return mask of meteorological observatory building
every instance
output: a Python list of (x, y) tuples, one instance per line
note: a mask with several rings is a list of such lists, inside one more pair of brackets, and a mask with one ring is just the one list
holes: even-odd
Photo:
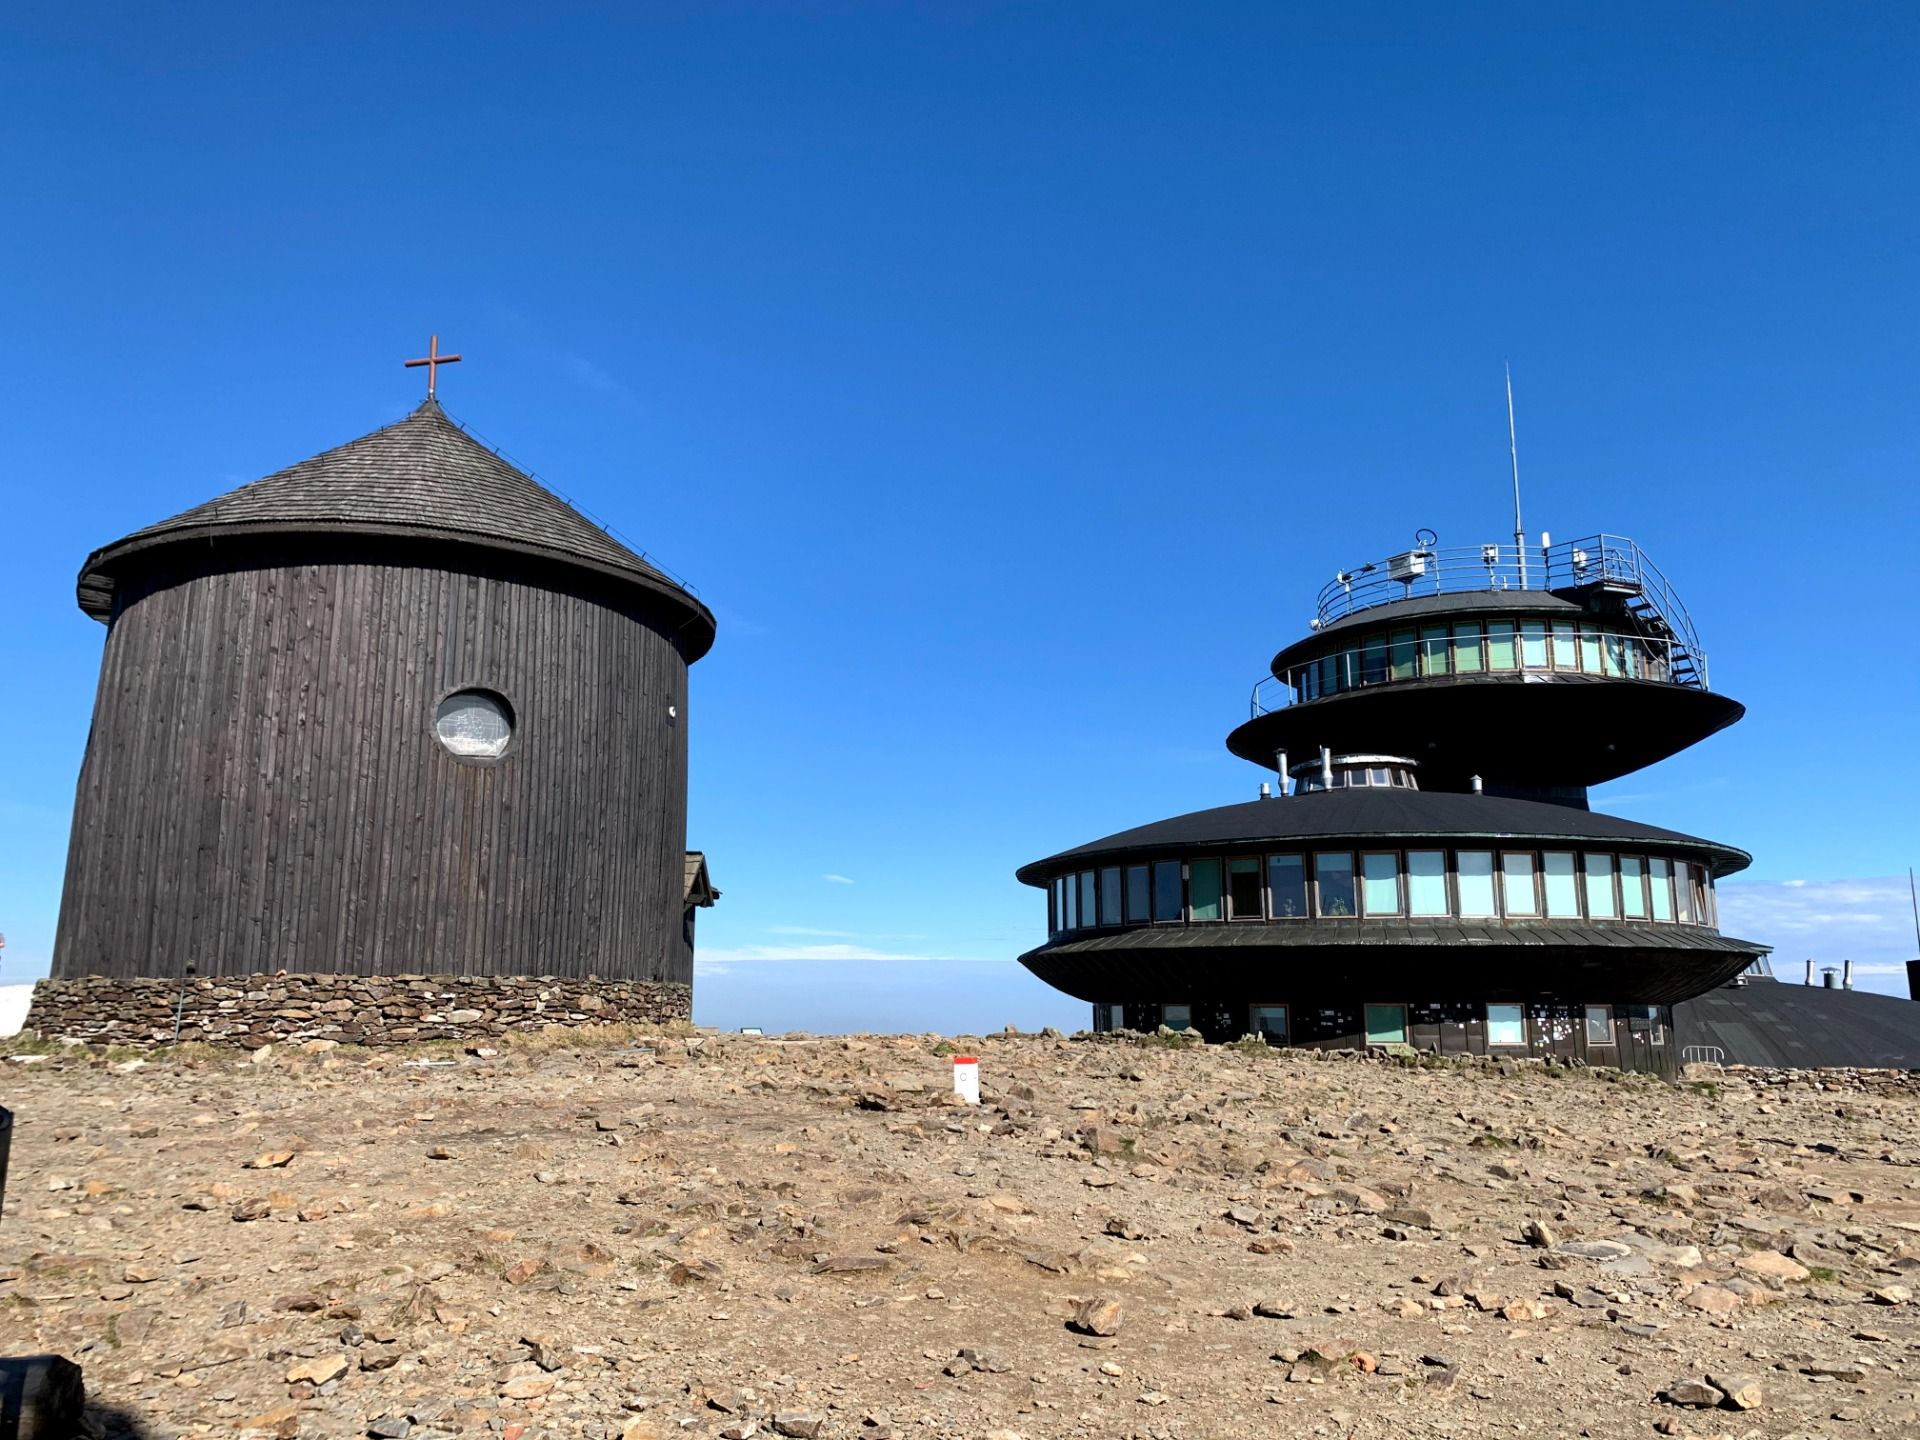
[(1665, 577), (1632, 541), (1608, 535), (1557, 545), (1442, 548), (1424, 531), (1410, 550), (1341, 574), (1321, 592), (1310, 633), (1278, 652), (1253, 695), (1250, 717), (1226, 738), (1230, 751), (1277, 774), (1277, 795), (1146, 824), (1023, 866), (1017, 877), (1047, 893), (1048, 941), (1020, 958), (1040, 978), (1092, 1005), (1096, 1029), (1191, 1028), (1216, 1041), (1255, 1032), (1284, 1045), (1413, 1047), (1447, 1053), (1573, 1057), (1635, 1069), (1672, 1069), (1671, 1006), (1731, 979), (1766, 953), (1766, 947), (1719, 933), (1714, 883), (1751, 861), (1735, 847), (1589, 810), (1587, 789), (1663, 759), (1736, 721), (1744, 708), (1712, 690), (1695, 625)]
[(686, 850), (688, 670), (714, 643), (715, 618), (689, 589), (469, 434), (443, 411), (432, 390), (406, 418), (115, 541), (89, 555), (78, 578), (79, 608), (108, 627), (93, 718), (79, 779), (51, 978), (38, 987), (28, 1024), (47, 1033), (143, 1042), (173, 1034), (254, 1042), (303, 1033), (375, 1042), (519, 1027), (555, 1018), (682, 1019), (689, 1013), (694, 912), (715, 897), (702, 855)]

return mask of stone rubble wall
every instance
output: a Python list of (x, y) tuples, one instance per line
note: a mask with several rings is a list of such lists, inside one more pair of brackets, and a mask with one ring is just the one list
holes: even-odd
[[(179, 1039), (256, 1048), (275, 1042), (320, 1039), (371, 1046), (405, 1044), (438, 1039), (476, 1039), (559, 1026), (626, 1022), (653, 1025), (690, 1020), (692, 986), (678, 983), (578, 980), (543, 977), (300, 974), (258, 975), (196, 978), (187, 982)], [(178, 980), (86, 978), (37, 982), (24, 1028), (48, 1039), (66, 1038), (101, 1044), (144, 1046), (171, 1043), (181, 990)]]

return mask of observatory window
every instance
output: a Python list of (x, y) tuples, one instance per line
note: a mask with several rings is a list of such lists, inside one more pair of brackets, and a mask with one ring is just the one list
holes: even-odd
[(1276, 855), (1268, 857), (1268, 882), (1273, 918), (1305, 918), (1308, 913), (1307, 891), (1304, 861), (1301, 855)]
[(498, 758), (505, 753), (512, 738), (514, 723), (513, 711), (504, 697), (486, 690), (470, 689), (453, 692), (440, 702), (435, 714), (435, 732), (443, 746), (452, 754), (461, 758), (484, 759)]
[(1590, 1046), (1608, 1046), (1614, 1044), (1611, 1007), (1603, 1005), (1590, 1005), (1585, 1007), (1584, 1021), (1586, 1043)]
[(1587, 853), (1584, 857), (1587, 916), (1593, 919), (1612, 919), (1617, 917), (1618, 911), (1615, 894), (1613, 857), (1609, 854)]
[(1464, 918), (1492, 917), (1497, 913), (1494, 889), (1492, 852), (1478, 851), (1461, 851), (1457, 857), (1457, 880), (1459, 900), (1459, 914)]
[(1319, 916), (1324, 917), (1349, 917), (1354, 915), (1356, 898), (1353, 856), (1350, 852), (1321, 852), (1315, 854), (1315, 870)]
[(1541, 913), (1535, 875), (1535, 862), (1532, 852), (1502, 852), (1502, 875), (1506, 914), (1511, 917), (1536, 917)]
[(1546, 907), (1549, 918), (1579, 918), (1580, 910), (1574, 855), (1569, 852), (1547, 852), (1542, 856)]
[(1183, 885), (1182, 868), (1179, 862), (1158, 862), (1153, 865), (1153, 920), (1160, 922), (1177, 922), (1183, 918)]
[(1460, 624), (1454, 627), (1454, 668), (1457, 673), (1475, 673), (1483, 669), (1480, 626), (1477, 622)]
[(1371, 852), (1362, 855), (1362, 900), (1365, 914), (1369, 917), (1400, 915), (1402, 908), (1399, 888), (1398, 855), (1393, 852)]
[(1408, 911), (1413, 917), (1448, 915), (1445, 852), (1437, 850), (1417, 851), (1407, 853)]
[(1122, 901), (1120, 882), (1121, 873), (1118, 867), (1110, 867), (1099, 872), (1100, 903), (1100, 924), (1105, 925), (1117, 925), (1121, 923)]
[(1648, 861), (1648, 875), (1651, 893), (1653, 918), (1657, 921), (1672, 922), (1675, 918), (1671, 885), (1671, 862), (1663, 858), (1653, 858)]
[(1387, 647), (1384, 635), (1373, 635), (1364, 639), (1361, 654), (1361, 676), (1363, 684), (1375, 684), (1383, 682), (1387, 677)]
[(1252, 1005), (1249, 1011), (1249, 1017), (1251, 1033), (1261, 1035), (1271, 1044), (1284, 1045), (1288, 1043), (1288, 1008), (1284, 1005)]
[(1673, 862), (1673, 886), (1677, 921), (1684, 924), (1695, 924), (1693, 895), (1689, 879), (1690, 866), (1682, 862)]
[(1411, 630), (1391, 632), (1389, 639), (1390, 678), (1397, 681), (1415, 678), (1416, 670), (1416, 655), (1415, 632)]
[(1216, 921), (1222, 919), (1222, 869), (1220, 860), (1197, 860), (1189, 863), (1190, 919), (1194, 921)]
[(1527, 669), (1548, 669), (1548, 647), (1546, 635), (1547, 627), (1545, 621), (1523, 621), (1520, 626), (1521, 642), (1521, 665)]
[(1446, 625), (1424, 627), (1421, 632), (1422, 672), (1429, 676), (1442, 676), (1449, 673), (1450, 632)]
[(1609, 677), (1620, 678), (1630, 675), (1629, 662), (1629, 651), (1627, 639), (1620, 634), (1607, 634), (1604, 638), (1604, 671)]
[(1191, 1028), (1191, 1006), (1184, 1004), (1168, 1004), (1163, 1007), (1162, 1023), (1171, 1029), (1182, 1031)]
[(1075, 910), (1075, 893), (1073, 877), (1063, 877), (1057, 882), (1060, 892), (1058, 910), (1061, 930), (1071, 930), (1077, 927), (1077, 917)]
[(1581, 668), (1591, 673), (1599, 673), (1602, 669), (1602, 639), (1598, 632), (1588, 629), (1583, 631), (1581, 638)]
[(1405, 1044), (1407, 1012), (1405, 1005), (1381, 1004), (1369, 1004), (1364, 1007), (1364, 1020), (1367, 1044), (1374, 1045)]
[(1078, 924), (1083, 927), (1091, 927), (1096, 924), (1098, 915), (1096, 891), (1096, 878), (1093, 871), (1079, 873), (1077, 877), (1077, 903)]
[(1622, 855), (1619, 861), (1623, 917), (1630, 919), (1646, 919), (1648, 914), (1644, 880), (1645, 861), (1640, 857)]
[(1318, 694), (1329, 695), (1339, 691), (1338, 668), (1338, 655), (1330, 654), (1322, 657), (1319, 662), (1319, 673)]
[(1520, 1005), (1490, 1004), (1486, 1006), (1487, 1040), (1488, 1046), (1505, 1046), (1524, 1047), (1526, 1043), (1524, 1007)]
[(1229, 917), (1235, 919), (1260, 919), (1263, 912), (1262, 902), (1261, 865), (1259, 857), (1244, 857), (1228, 860), (1228, 891)]
[(1497, 671), (1516, 669), (1515, 627), (1511, 621), (1489, 621), (1487, 627), (1489, 668)]
[(1559, 670), (1576, 670), (1580, 668), (1577, 628), (1572, 622), (1554, 622), (1552, 626), (1553, 646), (1553, 668)]
[(1149, 867), (1145, 865), (1134, 865), (1126, 870), (1125, 917), (1129, 923), (1147, 922), (1151, 917), (1149, 873)]

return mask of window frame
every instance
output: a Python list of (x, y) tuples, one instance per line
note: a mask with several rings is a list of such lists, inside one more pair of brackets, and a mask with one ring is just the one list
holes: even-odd
[[(1412, 922), (1451, 917), (1454, 913), (1450, 880), (1452, 869), (1450, 861), (1451, 853), (1447, 848), (1421, 848), (1402, 851), (1402, 872), (1405, 878), (1405, 915)], [(1416, 912), (1413, 903), (1413, 855), (1436, 855), (1440, 858), (1439, 881), (1441, 910)], [(1422, 880), (1435, 877), (1421, 876)]]
[[(1265, 921), (1266, 883), (1264, 857), (1259, 855), (1249, 856), (1226, 856), (1223, 867), (1223, 888), (1222, 901), (1228, 922)], [(1233, 877), (1236, 872), (1234, 866), (1245, 863), (1251, 865), (1255, 884), (1256, 901), (1253, 913), (1245, 915), (1239, 913), (1233, 897)]]
[[(1583, 1042), (1586, 1048), (1605, 1047), (1615, 1047), (1617, 1043), (1613, 1028), (1613, 1007), (1608, 1004), (1588, 1004), (1583, 1007), (1582, 1026)], [(1594, 1038), (1593, 1030), (1597, 1012), (1602, 1019), (1605, 1029), (1605, 1038), (1600, 1040)]]
[[(1579, 920), (1584, 918), (1584, 913), (1579, 856), (1577, 851), (1550, 850), (1540, 852), (1539, 861), (1540, 892), (1542, 903), (1542, 918), (1549, 920)], [(1570, 886), (1573, 907), (1568, 912), (1557, 912), (1553, 909), (1551, 878), (1548, 868), (1548, 856), (1564, 856), (1568, 863), (1568, 869), (1564, 877)]]
[[(1338, 920), (1358, 919), (1359, 902), (1358, 879), (1353, 850), (1338, 850), (1308, 852), (1312, 857), (1312, 896), (1314, 918)], [(1321, 892), (1322, 887), (1320, 862), (1323, 857), (1331, 858), (1344, 856), (1347, 863), (1347, 875), (1352, 894), (1351, 908), (1344, 914), (1328, 914), (1325, 910)]]
[[(1527, 1050), (1531, 1049), (1528, 1032), (1527, 1008), (1524, 1002), (1485, 1002), (1482, 1007), (1482, 1018), (1486, 1033), (1486, 1044), (1489, 1051), (1495, 1048)], [(1507, 1024), (1505, 1020), (1496, 1022), (1492, 1013), (1495, 1009), (1515, 1011), (1518, 1017), (1520, 1039), (1516, 1042), (1494, 1039), (1494, 1027), (1496, 1023)]]
[[(1404, 883), (1404, 868), (1400, 851), (1395, 850), (1362, 850), (1358, 852), (1358, 862), (1355, 874), (1357, 910), (1362, 919), (1397, 919), (1406, 917), (1406, 895)], [(1392, 879), (1395, 901), (1393, 910), (1375, 912), (1367, 898), (1367, 887), (1374, 881), (1366, 872), (1367, 860), (1384, 857), (1392, 863)]]
[(1270, 1045), (1275, 1043), (1259, 1025), (1255, 1011), (1279, 1011), (1281, 1018), (1281, 1038), (1278, 1043), (1283, 1047), (1291, 1045), (1291, 1017), (1289, 1004), (1267, 1004), (1259, 1002), (1249, 1002), (1247, 1009), (1248, 1033), (1262, 1035)]
[[(1263, 885), (1268, 916), (1272, 921), (1310, 920), (1313, 916), (1312, 876), (1307, 852), (1274, 852), (1264, 856), (1265, 866)], [(1298, 863), (1299, 896), (1300, 912), (1294, 915), (1279, 914), (1279, 905), (1273, 883), (1273, 865), (1276, 860), (1291, 860)]]
[[(1626, 921), (1644, 923), (1651, 921), (1650, 900), (1646, 882), (1647, 857), (1642, 854), (1619, 853), (1616, 858), (1621, 908), (1621, 918)], [(1627, 871), (1630, 865), (1637, 868), (1633, 889), (1629, 891), (1629, 878)], [(1634, 913), (1629, 904), (1630, 895), (1638, 905), (1638, 913)]]
[[(1186, 881), (1186, 902), (1187, 924), (1206, 924), (1217, 923), (1225, 919), (1226, 903), (1224, 862), (1220, 857), (1205, 856), (1190, 860), (1184, 861), (1184, 877)], [(1195, 884), (1195, 866), (1213, 866), (1217, 875), (1217, 895), (1213, 903), (1217, 913), (1211, 916), (1202, 917), (1198, 914), (1197, 895)]]
[[(1502, 918), (1499, 876), (1500, 866), (1498, 849), (1450, 849), (1450, 870), (1454, 883), (1454, 915), (1461, 920), (1485, 920)], [(1465, 910), (1465, 897), (1464, 879), (1460, 866), (1462, 858), (1469, 855), (1486, 856), (1488, 860), (1488, 870), (1485, 878), (1488, 888), (1489, 910), (1470, 913)]]
[[(1501, 919), (1533, 920), (1545, 918), (1545, 907), (1542, 866), (1539, 853), (1531, 850), (1502, 850), (1498, 851), (1496, 898)], [(1515, 911), (1509, 893), (1509, 879), (1507, 861), (1509, 857), (1525, 857), (1528, 863), (1533, 909), (1526, 911)]]
[[(1185, 863), (1179, 860), (1159, 860), (1149, 862), (1150, 876), (1150, 923), (1162, 925), (1185, 925), (1187, 916)], [(1176, 896), (1175, 913), (1170, 916), (1161, 916), (1162, 878), (1165, 871), (1170, 871)]]
[[(1365, 1046), (1398, 1044), (1403, 1045), (1408, 1044), (1411, 1020), (1410, 1006), (1402, 1002), (1373, 1002), (1363, 1001), (1361, 1008), (1361, 1035)], [(1399, 1039), (1392, 1041), (1384, 1040), (1376, 1042), (1373, 1038), (1373, 1026), (1371, 1022), (1371, 1012), (1377, 1010), (1397, 1010), (1400, 1016)]]
[[(1616, 920), (1620, 918), (1617, 858), (1612, 852), (1593, 852), (1581, 851), (1579, 860), (1582, 900), (1589, 920)], [(1606, 913), (1597, 913), (1594, 908), (1594, 882), (1596, 878), (1590, 862), (1596, 860), (1606, 861), (1607, 866), (1604, 892), (1607, 904)]]

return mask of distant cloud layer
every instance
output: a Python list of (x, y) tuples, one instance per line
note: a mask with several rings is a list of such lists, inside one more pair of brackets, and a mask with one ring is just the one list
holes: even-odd
[(855, 882), (849, 877), (835, 873), (826, 873), (821, 876), (822, 880), (829, 883), (841, 885), (851, 885)]
[[(1853, 959), (1857, 975), (1904, 975), (1904, 961), (1917, 956), (1908, 879), (1901, 876), (1863, 879), (1761, 883), (1730, 882), (1717, 889), (1722, 931), (1774, 946), (1774, 970), (1784, 979), (1800, 979), (1807, 957), (1822, 966)], [(1904, 992), (1904, 984), (1873, 987)]]

